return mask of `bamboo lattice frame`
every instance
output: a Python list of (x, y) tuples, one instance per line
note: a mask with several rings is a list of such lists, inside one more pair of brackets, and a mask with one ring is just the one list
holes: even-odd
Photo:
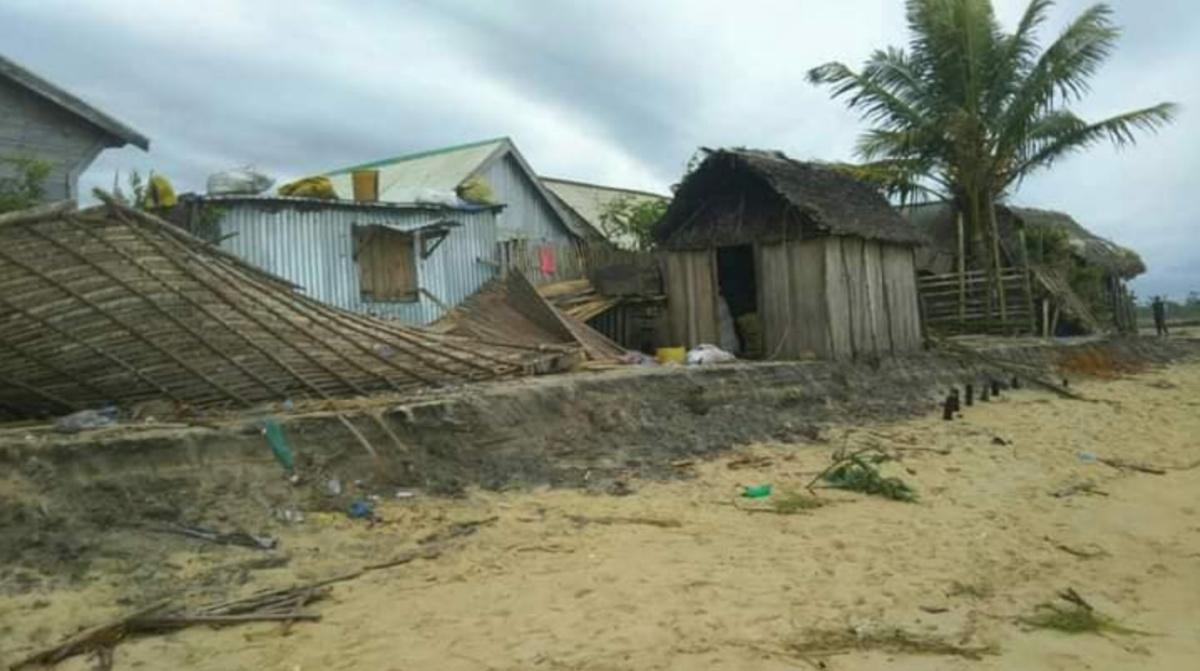
[(284, 399), (345, 397), (387, 391), (405, 391), (524, 374), (543, 368), (545, 355), (434, 333), (335, 309), (297, 293), (294, 286), (187, 234), (155, 216), (128, 208), (99, 193), (105, 205), (78, 212), (69, 201), (0, 216), (0, 406), (22, 415), (61, 412), (114, 402), (123, 406), (160, 398), (191, 407), (238, 407)]

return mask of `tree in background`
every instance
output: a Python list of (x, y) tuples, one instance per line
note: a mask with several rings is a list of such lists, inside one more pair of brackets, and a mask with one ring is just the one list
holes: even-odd
[(649, 251), (653, 246), (653, 228), (666, 212), (668, 205), (667, 200), (651, 199), (642, 199), (626, 196), (615, 199), (606, 205), (600, 217), (601, 232), (612, 242), (625, 246), (626, 240), (636, 251)]
[(1093, 122), (1082, 119), (1068, 108), (1090, 90), (1089, 81), (1114, 50), (1119, 34), (1108, 5), (1095, 5), (1081, 14), (1045, 49), (1039, 48), (1038, 33), (1054, 3), (1050, 0), (1031, 0), (1013, 34), (1002, 31), (990, 0), (907, 0), (907, 21), (911, 38), (908, 48), (889, 47), (875, 52), (859, 71), (833, 61), (808, 72), (810, 82), (831, 87), (834, 98), (842, 98), (872, 126), (859, 140), (858, 153), (867, 162), (862, 170), (904, 201), (923, 193), (953, 202), (962, 216), (978, 265), (990, 269), (995, 280), (1000, 264), (994, 204), (1005, 199), (1025, 178), (1069, 154), (1105, 141), (1120, 146), (1134, 143), (1137, 131), (1156, 130), (1173, 121), (1178, 106), (1166, 102)]
[(52, 169), (50, 163), (27, 157), (0, 157), (0, 209), (0, 213), (24, 209), (34, 206), (43, 199), (45, 192), (45, 183)]

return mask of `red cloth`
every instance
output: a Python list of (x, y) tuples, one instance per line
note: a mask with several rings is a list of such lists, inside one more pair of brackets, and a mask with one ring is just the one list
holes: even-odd
[(556, 271), (556, 262), (555, 249), (550, 246), (542, 246), (539, 251), (540, 270), (545, 275), (553, 275)]

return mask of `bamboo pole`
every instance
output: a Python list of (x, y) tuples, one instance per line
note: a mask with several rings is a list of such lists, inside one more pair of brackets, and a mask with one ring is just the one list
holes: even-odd
[(987, 205), (987, 213), (991, 237), (991, 246), (992, 264), (995, 275), (997, 277), (996, 288), (999, 306), (1000, 320), (1003, 329), (1007, 327), (1007, 303), (1005, 286), (998, 280), (1001, 270), (1001, 260), (999, 240), (1000, 235), (997, 223), (995, 202), (993, 198), (989, 197)]
[(960, 322), (965, 322), (966, 284), (966, 254), (965, 231), (962, 211), (959, 208), (956, 219), (957, 243), (958, 297)]
[(1024, 285), (1026, 296), (1026, 300), (1030, 321), (1030, 334), (1037, 334), (1036, 315), (1033, 294), (1032, 271), (1024, 226), (1019, 226), (1017, 230), (1021, 249), (1021, 256), (1024, 262)]

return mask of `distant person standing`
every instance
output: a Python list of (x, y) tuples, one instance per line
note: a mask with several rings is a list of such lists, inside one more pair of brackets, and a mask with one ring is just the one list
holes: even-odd
[(1152, 312), (1157, 334), (1160, 337), (1165, 337), (1169, 335), (1166, 320), (1166, 304), (1163, 296), (1156, 296), (1152, 303)]

